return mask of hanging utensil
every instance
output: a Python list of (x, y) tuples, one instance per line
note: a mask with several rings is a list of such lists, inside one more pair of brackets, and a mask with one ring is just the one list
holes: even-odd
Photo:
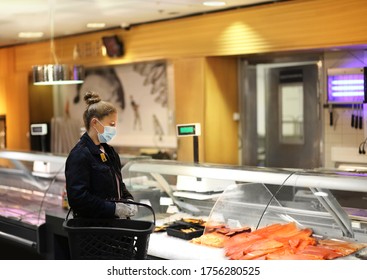
[(363, 104), (360, 104), (360, 108), (359, 113), (360, 113), (359, 118), (359, 129), (362, 129), (363, 127), (363, 123), (362, 125), (363, 121)]
[(329, 125), (332, 126), (333, 126), (334, 123), (333, 118), (333, 109), (331, 104), (329, 104)]
[(351, 121), (351, 127), (354, 127), (354, 118), (355, 120), (354, 113), (354, 106), (356, 105), (352, 104), (352, 108)]
[(357, 129), (358, 127), (359, 119), (358, 121), (359, 116), (358, 115), (359, 106), (360, 105), (356, 104), (356, 109), (354, 117), (354, 128)]

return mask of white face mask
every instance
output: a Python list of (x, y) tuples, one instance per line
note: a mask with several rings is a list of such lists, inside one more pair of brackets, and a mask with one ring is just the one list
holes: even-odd
[(110, 126), (104, 126), (101, 122), (97, 120), (104, 128), (104, 132), (103, 133), (99, 133), (96, 129), (99, 142), (102, 143), (106, 143), (112, 140), (114, 136), (115, 136), (117, 132), (116, 131), (116, 127)]

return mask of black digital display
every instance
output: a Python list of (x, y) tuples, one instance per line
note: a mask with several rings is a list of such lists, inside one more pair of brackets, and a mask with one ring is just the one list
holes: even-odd
[(32, 127), (32, 133), (41, 133), (43, 129), (41, 129), (43, 128), (39, 126), (36, 126)]
[(32, 124), (31, 127), (31, 135), (47, 135), (48, 131), (47, 126), (47, 124), (43, 123), (45, 124)]
[(118, 57), (123, 56), (124, 52), (124, 47), (123, 43), (119, 38), (119, 37), (115, 35), (113, 36), (108, 36), (102, 37), (102, 40), (107, 52), (107, 55), (110, 57)]

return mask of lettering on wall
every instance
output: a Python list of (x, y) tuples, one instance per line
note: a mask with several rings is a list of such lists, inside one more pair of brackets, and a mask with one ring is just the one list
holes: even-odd
[(73, 58), (76, 59), (95, 57), (99, 57), (106, 56), (106, 51), (104, 46), (102, 40), (95, 40), (97, 41), (84, 42), (78, 43), (74, 45), (73, 52)]

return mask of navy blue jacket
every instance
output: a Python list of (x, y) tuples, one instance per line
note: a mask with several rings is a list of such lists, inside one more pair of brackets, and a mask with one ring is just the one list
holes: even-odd
[[(107, 144), (102, 144), (106, 153), (102, 153), (99, 146), (94, 143), (87, 133), (84, 133), (77, 144), (70, 152), (66, 161), (65, 171), (67, 195), (69, 204), (75, 215), (85, 217), (98, 217), (103, 218), (114, 217), (115, 209), (115, 203), (109, 200), (122, 198), (127, 199), (134, 199), (122, 181), (121, 168), (122, 168), (120, 158), (113, 148)], [(120, 198), (118, 194), (116, 175), (120, 183)]]

